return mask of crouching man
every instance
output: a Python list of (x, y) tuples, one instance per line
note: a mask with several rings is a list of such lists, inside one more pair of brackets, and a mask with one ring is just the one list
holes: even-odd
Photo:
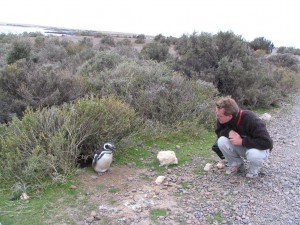
[(219, 148), (223, 154), (228, 163), (227, 162), (228, 167), (226, 171), (227, 174), (233, 174), (239, 171), (244, 162), (243, 158), (248, 161), (249, 165), (247, 172), (246, 177), (251, 178), (257, 177), (264, 162), (268, 157), (273, 146), (273, 142), (268, 132), (264, 121), (257, 116), (254, 112), (240, 109), (235, 100), (228, 96), (222, 97), (216, 102), (216, 111), (217, 127), (215, 131), (218, 137), (217, 143)]

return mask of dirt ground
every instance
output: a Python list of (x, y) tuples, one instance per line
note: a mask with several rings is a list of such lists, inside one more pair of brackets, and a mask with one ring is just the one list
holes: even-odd
[(184, 210), (178, 207), (175, 194), (178, 189), (182, 188), (182, 183), (184, 183), (188, 177), (187, 173), (185, 178), (181, 178), (175, 174), (170, 170), (167, 171), (168, 174), (162, 184), (156, 184), (155, 181), (158, 176), (152, 170), (140, 169), (127, 166), (113, 166), (110, 172), (99, 176), (91, 170), (86, 171), (79, 176), (80, 183), (82, 183), (86, 191), (90, 193), (89, 198), (89, 202), (98, 205), (98, 210), (92, 210), (90, 215), (85, 218), (85, 223), (88, 224), (88, 221), (93, 221), (93, 224), (101, 224), (105, 221), (110, 224), (151, 224), (150, 215), (151, 209), (164, 209), (168, 212), (172, 212), (173, 214), (184, 213)]

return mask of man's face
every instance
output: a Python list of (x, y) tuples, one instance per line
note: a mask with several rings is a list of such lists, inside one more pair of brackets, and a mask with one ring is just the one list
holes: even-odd
[(216, 118), (219, 122), (219, 123), (223, 124), (228, 122), (232, 119), (232, 115), (227, 116), (225, 115), (224, 114), (224, 110), (225, 109), (216, 107)]

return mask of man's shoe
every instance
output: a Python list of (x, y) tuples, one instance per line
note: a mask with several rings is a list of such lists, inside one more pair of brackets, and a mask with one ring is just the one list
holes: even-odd
[(230, 166), (232, 167), (228, 167), (226, 171), (226, 174), (230, 175), (231, 174), (235, 174), (239, 172), (240, 170), (240, 166)]

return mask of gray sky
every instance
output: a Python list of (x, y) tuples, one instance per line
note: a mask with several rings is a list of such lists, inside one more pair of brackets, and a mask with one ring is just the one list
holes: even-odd
[(251, 41), (257, 37), (263, 37), (273, 42), (276, 47), (284, 46), (300, 48), (300, 36), (299, 32), (300, 24), (300, 0), (146, 0), (29, 0), (1, 0), (0, 5), (0, 23), (17, 23), (92, 30), (121, 32), (150, 35), (159, 35), (179, 37), (185, 34), (208, 32), (214, 34), (220, 31), (233, 31), (235, 34), (240, 35), (247, 41)]

